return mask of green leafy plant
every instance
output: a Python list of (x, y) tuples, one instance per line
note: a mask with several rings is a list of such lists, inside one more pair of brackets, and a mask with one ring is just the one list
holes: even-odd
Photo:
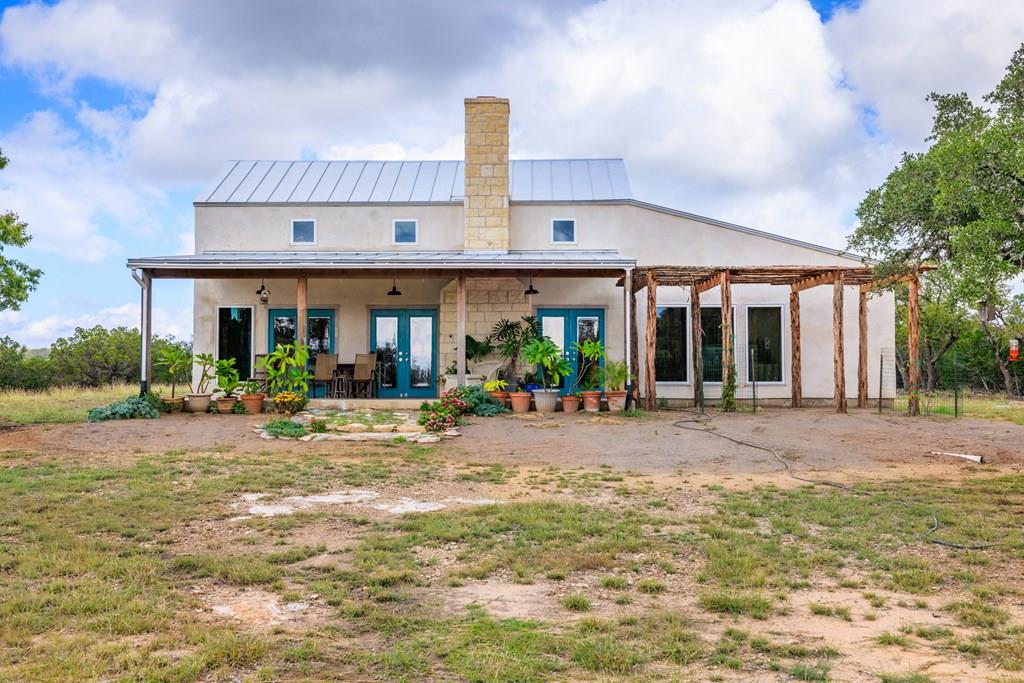
[(296, 438), (307, 435), (308, 431), (304, 426), (289, 419), (278, 418), (267, 422), (264, 426), (264, 431), (272, 436)]
[(562, 378), (568, 376), (573, 370), (561, 350), (552, 340), (546, 337), (539, 337), (528, 343), (522, 350), (522, 356), (525, 361), (538, 367), (541, 382), (545, 389), (549, 389), (551, 385), (557, 385)]
[(605, 386), (608, 391), (622, 391), (626, 382), (630, 377), (627, 365), (623, 362), (617, 361), (607, 361), (601, 369), (600, 375)]
[(194, 387), (190, 387), (191, 393), (201, 395), (209, 393), (210, 384), (216, 377), (215, 369), (216, 367), (216, 362), (211, 354), (195, 354), (194, 361), (198, 366), (198, 373), (193, 374), (195, 382)]
[(95, 408), (89, 411), (86, 418), (90, 422), (97, 422), (109, 420), (128, 419), (153, 419), (159, 417), (159, 412), (145, 396), (135, 396), (120, 401), (116, 401), (106, 406)]
[(239, 390), (242, 395), (254, 395), (262, 393), (262, 388), (259, 382), (255, 380), (247, 380), (240, 383)]
[(723, 369), (724, 375), (720, 403), (720, 409), (724, 412), (735, 412), (737, 408), (735, 399), (736, 387), (735, 362), (731, 362)]
[(494, 352), (494, 347), (491, 335), (482, 340), (478, 340), (470, 335), (466, 335), (465, 339), (466, 355), (468, 361), (478, 361), (482, 360)]
[(240, 401), (237, 401), (232, 408), (233, 414), (241, 415), (245, 415), (250, 414), (249, 410), (246, 408), (245, 404)]
[(584, 361), (580, 364), (576, 384), (578, 388), (586, 391), (598, 389), (600, 382), (600, 364), (607, 359), (607, 353), (603, 344), (598, 340), (587, 339), (580, 343), (579, 341), (573, 342), (573, 348)]
[(155, 364), (166, 369), (171, 385), (171, 398), (175, 397), (176, 385), (187, 378), (193, 362), (193, 356), (186, 348), (179, 346), (168, 346), (161, 349)]
[(286, 391), (296, 393), (307, 394), (309, 389), (308, 382), (314, 377), (308, 370), (309, 350), (306, 345), (279, 344), (272, 353), (267, 354), (261, 361), (267, 373), (268, 384), (272, 394)]
[(223, 392), (225, 397), (231, 397), (239, 385), (239, 373), (236, 367), (234, 358), (217, 360), (216, 365), (216, 373), (218, 385), (218, 389)]
[(507, 381), (503, 379), (496, 379), (490, 381), (484, 382), (483, 387), (485, 391), (492, 392), (505, 391), (508, 385)]
[(507, 377), (513, 377), (517, 375), (518, 364), (525, 346), (539, 337), (536, 316), (525, 316), (517, 321), (503, 319), (495, 323), (490, 336), (491, 342), (501, 358), (505, 361), (502, 374)]
[(320, 419), (312, 419), (309, 424), (309, 431), (313, 433), (327, 433), (327, 421)]
[(162, 413), (170, 413), (172, 409), (172, 406), (162, 400), (158, 392), (147, 392), (140, 396), (147, 401), (153, 408)]

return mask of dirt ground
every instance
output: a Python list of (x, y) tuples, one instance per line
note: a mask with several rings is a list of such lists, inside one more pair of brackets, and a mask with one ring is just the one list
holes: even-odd
[[(507, 415), (489, 419), (471, 418), (460, 438), (445, 443), (445, 456), (452, 462), (511, 465), (529, 468), (592, 469), (603, 467), (649, 475), (681, 475), (692, 483), (738, 484), (787, 479), (771, 454), (727, 441), (706, 430), (778, 450), (802, 474), (845, 481), (956, 477), (971, 472), (1019, 471), (1024, 461), (1024, 426), (988, 420), (881, 416), (869, 410), (839, 416), (824, 408), (795, 410), (769, 409), (756, 415), (715, 413), (707, 423), (697, 425), (693, 412), (670, 411), (643, 418), (556, 414), (552, 417)], [(174, 414), (155, 421), (140, 420), (11, 428), (0, 432), (0, 451), (79, 454), (100, 453), (161, 453), (169, 450), (339, 454), (362, 451), (367, 444), (305, 443), (259, 440), (251, 429), (267, 419), (262, 416)], [(978, 466), (956, 458), (932, 455), (932, 450), (983, 455), (987, 463)]]

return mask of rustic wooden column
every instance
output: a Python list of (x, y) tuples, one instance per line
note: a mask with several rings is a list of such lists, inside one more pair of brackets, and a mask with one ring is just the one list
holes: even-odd
[(297, 280), (296, 305), (296, 324), (295, 337), (297, 345), (308, 345), (307, 306), (307, 278), (301, 275)]
[(691, 283), (690, 290), (690, 311), (693, 375), (694, 404), (702, 410), (704, 406), (702, 346), (703, 334), (700, 312), (700, 291)]
[(920, 314), (919, 301), (920, 277), (916, 270), (910, 277), (908, 283), (908, 375), (909, 386), (908, 415), (913, 416), (920, 415), (920, 377), (919, 354), (919, 336), (920, 332), (919, 319)]
[(646, 338), (645, 383), (646, 408), (651, 411), (657, 410), (655, 360), (656, 352), (656, 334), (657, 312), (656, 296), (657, 282), (653, 271), (649, 271), (647, 278), (647, 305)]
[(795, 408), (801, 407), (802, 401), (801, 333), (800, 306), (800, 291), (791, 291), (789, 297), (791, 336), (791, 406)]
[(844, 342), (843, 335), (843, 298), (844, 276), (842, 271), (837, 271), (834, 276), (833, 291), (833, 326), (834, 348), (834, 370), (835, 392), (834, 397), (836, 413), (847, 413), (847, 407), (845, 377)]
[(460, 273), (457, 278), (457, 328), (456, 332), (457, 374), (457, 385), (461, 387), (466, 386), (466, 284), (464, 274)]
[(868, 407), (868, 292), (862, 287), (859, 292), (859, 309), (858, 313), (859, 319), (858, 348), (858, 408), (864, 408)]
[(733, 335), (731, 285), (730, 271), (723, 271), (720, 275), (721, 305), (722, 345), (722, 362), (723, 386), (728, 383), (730, 374), (735, 381), (733, 363)]

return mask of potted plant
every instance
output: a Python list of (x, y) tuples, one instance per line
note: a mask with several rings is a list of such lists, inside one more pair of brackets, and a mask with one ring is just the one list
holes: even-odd
[(274, 398), (275, 406), (279, 412), (290, 415), (302, 410), (308, 402), (308, 383), (312, 376), (307, 367), (309, 356), (308, 346), (300, 344), (294, 345), (278, 345), (273, 352), (264, 357), (263, 364), (267, 371), (267, 381)]
[(233, 411), (237, 398), (233, 395), (239, 384), (239, 373), (236, 367), (234, 358), (217, 360), (216, 365), (216, 372), (219, 391), (223, 393), (216, 399), (217, 409), (220, 414), (227, 414)]
[(210, 384), (216, 376), (214, 369), (216, 364), (211, 354), (196, 354), (193, 359), (194, 363), (193, 377), (195, 384), (190, 387), (190, 392), (187, 396), (187, 404), (189, 412), (204, 413), (209, 410), (211, 395), (209, 391)]
[(517, 390), (508, 392), (509, 399), (513, 413), (525, 413), (529, 412), (532, 399), (532, 393), (520, 385)]
[(587, 339), (582, 343), (574, 341), (574, 348), (581, 358), (577, 379), (584, 410), (591, 413), (596, 413), (600, 411), (601, 394), (600, 386), (601, 362), (606, 360), (607, 356), (604, 346), (600, 341)]
[(619, 412), (623, 410), (625, 405), (625, 398), (627, 393), (624, 389), (624, 385), (629, 378), (628, 366), (623, 362), (615, 361), (607, 361), (603, 367), (601, 374), (604, 384), (610, 412)]
[(239, 389), (241, 393), (239, 397), (247, 412), (251, 414), (257, 414), (263, 412), (263, 406), (266, 395), (261, 390), (261, 385), (256, 380), (248, 380), (241, 383)]
[(558, 401), (559, 389), (550, 387), (549, 382), (556, 385), (562, 378), (568, 376), (572, 370), (561, 349), (550, 339), (546, 337), (539, 337), (526, 345), (523, 349), (523, 358), (529, 363), (536, 365), (543, 388), (532, 391), (537, 411), (543, 413), (555, 413)]
[(483, 386), (487, 392), (504, 406), (509, 396), (507, 389), (508, 384), (506, 380), (500, 378), (491, 381), (485, 382)]
[(175, 397), (176, 385), (185, 380), (193, 362), (193, 357), (189, 350), (181, 346), (166, 346), (162, 349), (156, 361), (156, 365), (166, 368), (171, 385), (171, 397), (161, 397), (162, 401), (168, 406), (169, 412), (181, 411), (184, 406), (184, 397)]
[(561, 401), (563, 412), (568, 413), (576, 413), (578, 410), (581, 402), (581, 398), (577, 392), (562, 396)]
[(519, 320), (514, 322), (504, 318), (494, 324), (489, 340), (492, 351), (496, 351), (505, 364), (500, 373), (503, 377), (514, 379), (518, 378), (518, 364), (525, 346), (539, 337), (536, 316), (524, 316)]

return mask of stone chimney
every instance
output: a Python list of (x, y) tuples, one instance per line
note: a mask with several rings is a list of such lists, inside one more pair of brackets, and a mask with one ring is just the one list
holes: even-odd
[(509, 100), (504, 98), (482, 96), (465, 99), (465, 179), (464, 202), (464, 247), (465, 251), (490, 252), (508, 252), (510, 242), (509, 191)]

